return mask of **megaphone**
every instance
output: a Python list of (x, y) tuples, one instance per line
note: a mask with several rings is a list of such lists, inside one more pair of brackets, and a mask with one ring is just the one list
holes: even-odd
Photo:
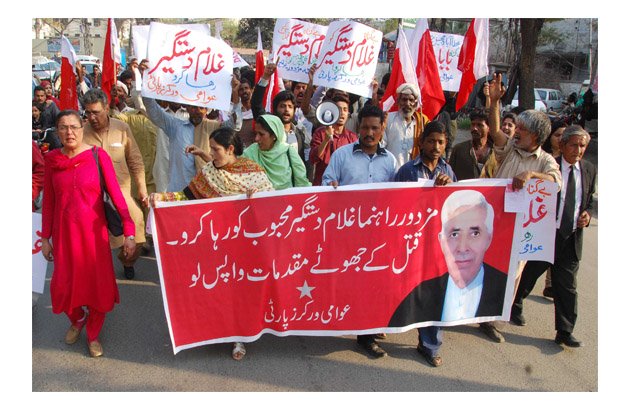
[(338, 106), (334, 102), (330, 101), (325, 101), (320, 104), (317, 108), (316, 113), (316, 117), (320, 124), (327, 126), (332, 125), (336, 123), (338, 119), (340, 114), (340, 110)]

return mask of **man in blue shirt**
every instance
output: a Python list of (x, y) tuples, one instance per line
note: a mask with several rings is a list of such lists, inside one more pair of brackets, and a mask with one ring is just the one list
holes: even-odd
[[(358, 113), (359, 127), (359, 141), (339, 147), (332, 155), (328, 166), (323, 175), (322, 184), (335, 186), (368, 183), (389, 182), (393, 180), (397, 167), (397, 162), (393, 154), (378, 145), (382, 139), (384, 128), (384, 113), (378, 106), (366, 106)], [(371, 335), (357, 335), (357, 341), (373, 358), (380, 358), (388, 355), (375, 340), (376, 334)]]
[[(445, 125), (440, 122), (432, 121), (426, 125), (420, 140), (420, 155), (405, 164), (400, 168), (395, 177), (395, 182), (402, 182), (424, 180), (434, 180), (436, 185), (443, 185), (457, 181), (456, 177), (450, 165), (441, 158), (445, 151), (447, 140)], [(442, 364), (442, 359), (438, 353), (442, 343), (442, 333), (440, 327), (433, 326), (418, 328), (419, 340), (417, 350), (432, 366), (437, 367)], [(391, 321), (391, 326), (397, 325)]]
[[(209, 109), (202, 107), (186, 105), (189, 116), (189, 120), (181, 120), (168, 113), (156, 103), (155, 99), (143, 97), (143, 103), (150, 121), (163, 130), (169, 139), (169, 183), (167, 187), (167, 192), (180, 191), (186, 187), (203, 165), (199, 157), (197, 158), (186, 151), (188, 146), (195, 145), (206, 153), (210, 153), (209, 144), (209, 136), (212, 131), (222, 126), (221, 122), (214, 120), (209, 120), (205, 117)], [(242, 116), (240, 100), (238, 96), (238, 81), (233, 77), (232, 90), (232, 103), (229, 118), (222, 125), (240, 131), (242, 123)]]
[(329, 164), (323, 175), (322, 184), (334, 186), (356, 184), (386, 182), (393, 181), (397, 167), (397, 161), (393, 154), (378, 145), (383, 135), (384, 125), (384, 114), (379, 107), (367, 106), (362, 109), (358, 115), (359, 123), (359, 141), (339, 148), (332, 154)]
[(441, 158), (445, 153), (445, 146), (447, 141), (445, 128), (443, 124), (437, 121), (433, 121), (427, 124), (420, 140), (421, 151), (419, 156), (401, 166), (395, 177), (395, 181), (400, 182), (424, 180), (436, 180), (436, 185), (444, 185), (458, 180), (451, 167), (446, 161)]

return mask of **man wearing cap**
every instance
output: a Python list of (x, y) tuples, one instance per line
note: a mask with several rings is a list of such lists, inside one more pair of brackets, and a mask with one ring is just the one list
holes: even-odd
[(418, 108), (420, 99), (420, 93), (417, 85), (409, 83), (404, 83), (397, 88), (396, 92), (399, 111), (389, 113), (387, 120), (383, 141), (385, 148), (395, 156), (400, 166), (413, 159), (419, 154), (419, 138), (426, 124), (430, 121)]

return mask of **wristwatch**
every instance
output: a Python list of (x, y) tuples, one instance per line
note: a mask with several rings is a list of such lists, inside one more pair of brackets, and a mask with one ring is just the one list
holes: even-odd
[(131, 240), (135, 240), (135, 239), (134, 235), (129, 235), (131, 236), (126, 236), (127, 239)]

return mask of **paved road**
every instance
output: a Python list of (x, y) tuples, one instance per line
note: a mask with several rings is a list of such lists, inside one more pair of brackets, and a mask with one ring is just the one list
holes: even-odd
[[(521, 327), (505, 324), (506, 344), (493, 344), (472, 325), (444, 329), (443, 366), (431, 369), (415, 351), (417, 330), (391, 336), (382, 343), (390, 357), (378, 360), (370, 359), (358, 349), (353, 336), (319, 338), (296, 336), (282, 338), (267, 334), (248, 346), (248, 354), (242, 362), (230, 359), (230, 345), (215, 345), (196, 348), (173, 355), (165, 318), (156, 262), (153, 257), (142, 257), (137, 264), (137, 280), (118, 279), (121, 302), (108, 317), (101, 337), (106, 355), (98, 359), (89, 358), (83, 333), (80, 341), (72, 346), (64, 345), (63, 338), (68, 326), (66, 317), (51, 313), (48, 279), (45, 293), (32, 309), (32, 391), (598, 391), (598, 257), (597, 253), (598, 221), (594, 218), (585, 233), (584, 256), (579, 274), (579, 318), (575, 334), (585, 342), (585, 347), (576, 350), (563, 348), (553, 343), (553, 302), (541, 296), (543, 278), (526, 302), (527, 327)], [(117, 275), (122, 275), (121, 265), (116, 262)], [(465, 132), (458, 142), (468, 138)]]
[[(136, 281), (118, 280), (121, 302), (108, 317), (101, 338), (105, 352), (104, 358), (89, 359), (83, 333), (80, 342), (70, 346), (64, 344), (63, 339), (68, 326), (66, 318), (51, 312), (48, 280), (45, 294), (39, 299), (32, 313), (32, 391), (598, 391), (598, 342), (597, 245), (598, 223), (594, 219), (585, 233), (584, 256), (579, 275), (579, 318), (575, 333), (587, 346), (577, 350), (565, 349), (553, 343), (553, 303), (540, 295), (543, 279), (526, 302), (527, 326), (523, 328), (506, 324), (503, 330), (507, 341), (503, 344), (492, 343), (472, 325), (444, 329), (443, 366), (431, 369), (415, 352), (416, 330), (390, 337), (383, 344), (390, 357), (378, 360), (370, 359), (357, 348), (353, 336), (316, 338), (295, 336), (282, 338), (267, 334), (248, 346), (248, 355), (239, 363), (229, 357), (230, 345), (215, 345), (196, 348), (173, 355), (165, 318), (155, 258), (143, 257), (138, 261)], [(121, 264), (115, 263), (118, 275), (122, 275)]]

